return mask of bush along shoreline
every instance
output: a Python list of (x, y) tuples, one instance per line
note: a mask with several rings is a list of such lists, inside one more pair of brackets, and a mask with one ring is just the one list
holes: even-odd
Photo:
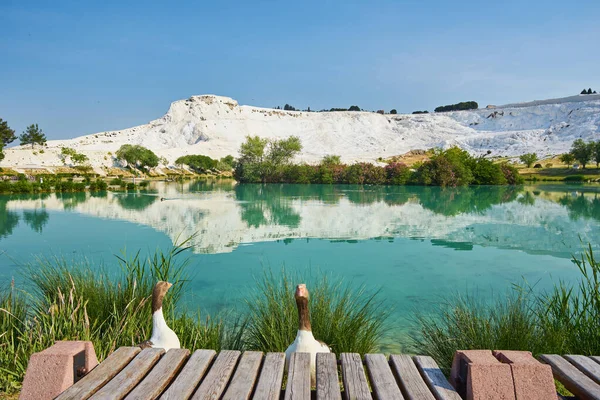
[(450, 370), (454, 353), (458, 350), (473, 349), (498, 349), (531, 351), (535, 357), (541, 354), (577, 354), (589, 356), (600, 354), (600, 260), (596, 259), (590, 243), (579, 257), (573, 256), (572, 262), (579, 268), (580, 278), (577, 284), (571, 285), (559, 281), (548, 291), (536, 292), (529, 284), (513, 284), (513, 291), (506, 296), (500, 296), (494, 302), (485, 304), (475, 295), (453, 295), (441, 305), (437, 314), (431, 315), (416, 314), (417, 331), (412, 334), (415, 353), (432, 356), (446, 372)]
[(415, 164), (410, 168), (405, 164), (398, 162), (390, 162), (384, 167), (365, 162), (348, 165), (341, 163), (339, 156), (325, 156), (318, 165), (294, 164), (290, 161), (303, 149), (297, 136), (279, 140), (267, 140), (256, 137), (248, 137), (240, 149), (240, 157), (235, 165), (234, 178), (241, 183), (357, 184), (380, 185), (416, 185), (454, 187), (470, 185), (511, 185), (522, 184), (524, 181), (515, 167), (507, 164), (497, 164), (484, 157), (473, 157), (466, 151), (456, 147), (445, 150), (436, 149), (428, 161)]

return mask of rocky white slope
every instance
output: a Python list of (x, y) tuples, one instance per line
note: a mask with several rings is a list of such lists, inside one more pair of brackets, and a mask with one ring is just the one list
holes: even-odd
[(294, 112), (238, 105), (237, 101), (226, 97), (204, 95), (174, 102), (164, 116), (147, 124), (119, 131), (103, 132), (68, 140), (50, 141), (43, 154), (28, 148), (17, 147), (6, 150), (6, 157), (0, 166), (46, 166), (61, 165), (58, 155), (62, 146), (72, 147), (88, 155), (93, 166), (112, 166), (116, 161), (110, 156), (123, 144), (140, 144), (153, 150), (171, 163), (178, 157), (185, 154), (203, 154), (216, 158), (231, 154), (235, 155), (247, 135), (257, 135), (267, 138), (282, 138), (295, 135), (300, 137), (304, 148), (298, 161), (315, 162), (327, 154), (339, 154), (345, 162), (362, 161), (373, 161), (377, 158), (402, 154), (410, 150), (457, 145), (474, 153), (481, 153), (490, 150), (497, 156), (514, 156), (534, 151), (543, 156), (568, 151), (574, 139), (595, 140), (600, 139), (600, 95), (586, 95), (524, 103), (479, 110), (415, 115), (382, 115), (370, 112)]

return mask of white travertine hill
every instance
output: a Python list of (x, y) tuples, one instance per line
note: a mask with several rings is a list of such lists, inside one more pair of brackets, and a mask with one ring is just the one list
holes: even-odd
[(256, 135), (266, 138), (284, 138), (293, 135), (300, 137), (304, 148), (297, 161), (315, 162), (328, 154), (340, 154), (344, 162), (373, 161), (378, 158), (402, 154), (410, 150), (457, 145), (474, 153), (483, 153), (490, 149), (495, 156), (514, 156), (529, 152), (536, 152), (541, 156), (567, 152), (574, 139), (600, 140), (600, 95), (585, 95), (467, 111), (413, 115), (385, 115), (369, 112), (315, 112), (287, 111), (238, 105), (232, 98), (210, 95), (202, 95), (174, 102), (165, 115), (144, 125), (117, 131), (103, 132), (67, 140), (50, 140), (43, 154), (25, 147), (5, 149), (6, 157), (0, 166), (52, 166), (61, 165), (58, 155), (61, 147), (72, 147), (88, 155), (93, 166), (111, 166), (116, 162), (111, 156), (122, 144), (139, 144), (149, 148), (172, 163), (177, 157), (187, 154), (202, 154), (217, 158), (231, 154), (236, 156), (240, 145), (248, 135)]

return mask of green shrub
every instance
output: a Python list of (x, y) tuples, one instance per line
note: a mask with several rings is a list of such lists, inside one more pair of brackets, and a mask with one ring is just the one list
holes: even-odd
[(485, 158), (480, 157), (475, 160), (473, 170), (473, 184), (484, 185), (503, 185), (507, 184), (507, 180), (500, 166)]
[(208, 171), (216, 168), (218, 164), (218, 160), (215, 160), (207, 156), (201, 155), (185, 155), (187, 156), (182, 156), (176, 159), (175, 164), (178, 165), (186, 165), (190, 167), (195, 172), (200, 173), (204, 173)]
[(584, 182), (586, 179), (584, 175), (571, 175), (564, 178), (564, 181), (571, 182)]
[(118, 178), (114, 178), (109, 181), (109, 185), (114, 186), (124, 186), (125, 184), (121, 177), (116, 177)]
[(334, 353), (353, 352), (363, 354), (377, 351), (386, 327), (385, 323), (389, 314), (389, 309), (379, 298), (379, 292), (368, 293), (364, 286), (354, 288), (340, 280), (333, 284), (328, 276), (320, 276), (309, 279), (283, 271), (281, 277), (276, 278), (271, 271), (264, 273), (263, 278), (257, 281), (257, 289), (247, 302), (249, 314), (245, 329), (245, 339), (247, 348), (264, 352), (273, 351), (284, 351), (294, 341), (298, 327), (298, 314), (294, 296), (296, 284), (306, 282), (310, 294), (309, 303), (312, 329), (316, 338), (328, 344)]
[(128, 191), (131, 191), (136, 190), (136, 185), (134, 183), (130, 182), (131, 183), (127, 183), (126, 187)]

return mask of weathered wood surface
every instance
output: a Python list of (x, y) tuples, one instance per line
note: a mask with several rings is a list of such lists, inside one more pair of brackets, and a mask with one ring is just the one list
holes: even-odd
[(243, 354), (237, 367), (235, 373), (223, 398), (223, 400), (245, 400), (250, 399), (258, 374), (263, 356), (262, 352), (247, 351)]
[(597, 383), (600, 384), (600, 363), (596, 362), (592, 358), (580, 355), (566, 355), (563, 357), (574, 365), (581, 371)]
[(161, 400), (172, 400), (187, 399), (191, 396), (201, 380), (204, 376), (216, 354), (215, 350), (196, 350), (191, 356), (175, 380), (169, 387), (165, 393), (161, 396)]
[(107, 400), (122, 399), (143, 379), (148, 372), (161, 357), (165, 353), (164, 349), (147, 348), (141, 351), (123, 370), (91, 397), (94, 400)]
[(393, 355), (389, 357), (393, 372), (400, 383), (407, 400), (436, 400), (417, 368), (411, 356), (407, 355)]
[(564, 385), (570, 392), (583, 399), (589, 399), (600, 400), (600, 386), (561, 356), (557, 355), (543, 355), (539, 357), (552, 367), (554, 377)]
[(427, 385), (437, 400), (461, 400), (461, 398), (454, 388), (448, 381), (433, 358), (426, 356), (414, 356), (413, 360)]
[(182, 366), (186, 361), (190, 353), (188, 349), (171, 349), (166, 353), (149, 373), (140, 384), (135, 387), (126, 397), (127, 400), (146, 400), (158, 398), (165, 389), (177, 375)]
[(404, 400), (404, 398), (389, 365), (388, 361), (384, 354), (365, 354), (365, 362), (369, 376), (374, 396), (377, 399)]
[(225, 350), (220, 352), (211, 368), (193, 397), (194, 400), (215, 399), (219, 399), (221, 396), (234, 371), (241, 353), (238, 351)]
[(371, 400), (372, 398), (371, 393), (366, 378), (362, 361), (360, 355), (355, 353), (341, 353), (341, 366), (344, 389), (344, 399), (361, 400)]
[(97, 366), (84, 377), (57, 397), (57, 400), (82, 400), (87, 399), (95, 393), (121, 371), (141, 350), (139, 347), (121, 347), (115, 351), (100, 364)]
[[(60, 400), (89, 399), (165, 399), (206, 399), (311, 400), (371, 399), (400, 400), (461, 400), (432, 358), (424, 356), (392, 355), (388, 360), (384, 354), (366, 354), (363, 361), (358, 353), (341, 353), (339, 362), (334, 353), (319, 353), (316, 358), (316, 383), (311, 381), (310, 355), (306, 353), (294, 353), (290, 360), (284, 390), (285, 358), (284, 353), (272, 353), (228, 351), (199, 350), (190, 355), (187, 349), (173, 349), (166, 353), (161, 349), (144, 349), (124, 347), (117, 350), (82, 379), (56, 398)], [(541, 359), (551, 366), (555, 377), (579, 398), (600, 400), (600, 357), (543, 355)]]
[(331, 353), (317, 353), (316, 358), (316, 396), (317, 400), (341, 400), (341, 396), (337, 362), (335, 354)]
[(292, 353), (289, 361), (287, 381), (284, 400), (310, 400), (311, 396), (311, 377), (310, 354), (306, 353)]
[(276, 400), (280, 399), (283, 378), (284, 374), (285, 358), (285, 353), (268, 353), (265, 357), (253, 399), (262, 400)]

